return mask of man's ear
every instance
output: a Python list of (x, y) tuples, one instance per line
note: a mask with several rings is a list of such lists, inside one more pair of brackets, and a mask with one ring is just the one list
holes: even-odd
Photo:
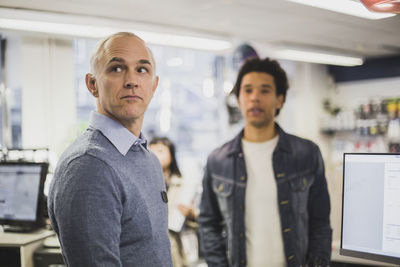
[(153, 91), (153, 95), (158, 85), (159, 79), (159, 77), (157, 76), (155, 76), (154, 85), (152, 86), (154, 86), (152, 90)]
[(93, 74), (88, 73), (87, 75), (86, 73), (85, 79), (86, 85), (89, 91), (94, 97), (98, 97), (98, 92), (96, 82), (96, 80)]
[(237, 103), (238, 108), (240, 109), (241, 107), (240, 99), (240, 95), (238, 96), (235, 95)]
[(282, 94), (281, 94), (277, 96), (277, 104), (276, 108), (279, 109), (281, 109), (282, 108), (285, 101), (285, 96)]

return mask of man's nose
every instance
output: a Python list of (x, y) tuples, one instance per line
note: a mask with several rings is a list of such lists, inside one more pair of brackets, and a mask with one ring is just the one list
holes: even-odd
[(125, 76), (125, 80), (124, 85), (125, 88), (130, 89), (138, 87), (138, 84), (136, 72), (135, 74), (134, 71), (128, 71)]
[(250, 95), (250, 100), (253, 101), (257, 101), (259, 100), (259, 96), (260, 96), (259, 92), (255, 91), (253, 91)]
[(138, 87), (138, 84), (135, 82), (127, 81), (129, 82), (126, 82), (124, 87), (128, 89), (130, 89)]

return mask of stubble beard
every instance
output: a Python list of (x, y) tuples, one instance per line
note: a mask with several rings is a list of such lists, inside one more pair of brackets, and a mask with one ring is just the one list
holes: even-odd
[(259, 129), (264, 128), (269, 125), (271, 121), (269, 120), (266, 120), (262, 121), (250, 121), (250, 125), (251, 125), (256, 128)]

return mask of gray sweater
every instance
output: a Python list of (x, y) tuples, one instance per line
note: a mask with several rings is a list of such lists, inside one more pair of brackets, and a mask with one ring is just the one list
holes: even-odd
[[(171, 260), (167, 226), (167, 204), (163, 201), (161, 193), (165, 188), (161, 167), (155, 155), (139, 142), (135, 142), (124, 151), (114, 135), (106, 132), (114, 127), (118, 128), (123, 126), (107, 118), (96, 113), (98, 128), (91, 126), (64, 152), (58, 164), (51, 184), (48, 201), (50, 221), (59, 238), (64, 258), (68, 266), (138, 266), (142, 267), (151, 266), (172, 266)], [(117, 129), (125, 134), (124, 129)], [(98, 129), (103, 127), (103, 132)]]

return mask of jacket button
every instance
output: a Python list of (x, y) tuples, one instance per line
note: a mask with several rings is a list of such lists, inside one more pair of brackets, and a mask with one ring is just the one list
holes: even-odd
[(246, 177), (245, 179), (245, 176), (241, 176), (240, 179), (241, 181), (245, 181)]
[(243, 264), (244, 266), (245, 262), (244, 259), (243, 261), (242, 259), (241, 264)]
[(283, 178), (285, 175), (285, 173), (278, 173), (277, 176), (279, 178)]
[(243, 157), (243, 153), (239, 153), (238, 155), (241, 159)]
[(294, 257), (294, 255), (292, 255), (288, 257), (288, 259), (289, 261), (293, 259)]
[(240, 238), (243, 238), (244, 236), (244, 234), (242, 233), (240, 233)]
[(289, 201), (287, 200), (282, 201), (280, 203), (281, 205), (285, 205), (289, 203)]
[(288, 228), (284, 229), (284, 232), (286, 233), (291, 231), (291, 228)]
[(223, 190), (223, 186), (221, 183), (218, 187), (218, 191), (221, 192)]

